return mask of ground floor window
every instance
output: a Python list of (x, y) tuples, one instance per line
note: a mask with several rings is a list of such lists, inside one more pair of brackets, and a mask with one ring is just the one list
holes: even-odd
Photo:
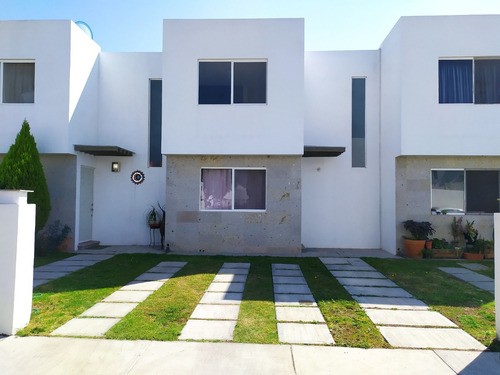
[(201, 171), (201, 187), (200, 210), (266, 210), (266, 169), (216, 168), (203, 168)]
[(499, 212), (500, 184), (500, 170), (431, 170), (431, 188), (432, 214), (439, 214), (485, 213)]

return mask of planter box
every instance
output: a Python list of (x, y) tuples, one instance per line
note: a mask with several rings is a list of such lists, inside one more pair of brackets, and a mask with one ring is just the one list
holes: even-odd
[(432, 258), (437, 259), (458, 259), (462, 257), (463, 252), (462, 250), (448, 249), (432, 249)]
[(494, 259), (494, 249), (487, 249), (486, 248), (484, 256), (485, 255), (484, 259), (485, 258), (486, 259)]

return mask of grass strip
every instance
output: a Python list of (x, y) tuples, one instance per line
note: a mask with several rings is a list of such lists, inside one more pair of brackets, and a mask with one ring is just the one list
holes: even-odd
[[(475, 287), (452, 276), (438, 269), (438, 267), (461, 267), (457, 264), (464, 261), (449, 261), (405, 259), (386, 259), (366, 258), (364, 260), (397, 284), (430, 306), (434, 310), (439, 312), (493, 351), (500, 351), (500, 343), (496, 340), (495, 323), (495, 306), (493, 294)], [(492, 268), (492, 262), (477, 262)]]
[(214, 259), (198, 257), (194, 258), (175, 275), (170, 279), (158, 290), (139, 305), (106, 333), (106, 338), (124, 340), (136, 340), (140, 339), (169, 341), (177, 339), (191, 314), (222, 265), (221, 261)]
[(251, 265), (245, 288), (241, 305), (237, 324), (233, 336), (233, 342), (269, 344), (278, 344), (277, 325), (274, 302), (273, 285), (271, 266), (271, 261), (267, 258), (250, 258)]
[(134, 254), (122, 254), (78, 271), (35, 288), (34, 295), (43, 294), (38, 298), (33, 299), (33, 311), (30, 322), (25, 328), (17, 332), (18, 336), (37, 335), (47, 335), (55, 329), (83, 312), (116, 290), (159, 262), (159, 257), (154, 255)]
[(315, 298), (329, 328), (333, 338), (338, 346), (366, 348), (386, 348), (390, 347), (374, 324), (359, 305), (332, 275), (318, 258), (307, 258), (301, 260), (301, 269)]

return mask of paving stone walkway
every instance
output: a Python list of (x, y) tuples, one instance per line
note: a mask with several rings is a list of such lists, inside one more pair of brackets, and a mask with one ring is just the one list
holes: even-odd
[(439, 267), (439, 269), (451, 275), (476, 287), (489, 292), (494, 293), (494, 279), (478, 273), (473, 271), (489, 269), (485, 266), (477, 263), (459, 263), (460, 267)]
[(174, 276), (187, 262), (161, 262), (156, 266), (145, 272), (129, 283), (113, 293), (81, 314), (80, 316), (69, 321), (65, 324), (53, 331), (50, 335), (59, 336), (77, 336), (100, 337), (104, 335), (109, 329), (117, 323), (140, 303), (157, 290), (170, 278)]
[(272, 264), (272, 270), (273, 282), (278, 335), (280, 342), (294, 344), (333, 344), (335, 343), (332, 337), (321, 313), (302, 273), (299, 265), (295, 264)]
[(39, 267), (34, 268), (34, 275), (33, 288), (53, 280), (67, 275), (71, 273), (110, 258), (115, 255), (80, 254), (82, 255), (77, 255)]
[(429, 311), (429, 306), (417, 299), (362, 260), (355, 258), (320, 258), (327, 268), (362, 307), (390, 345), (399, 348), (418, 348), (480, 350), (486, 349), (481, 343), (460, 329), (452, 322), (437, 312)]
[(250, 267), (250, 263), (224, 263), (190, 317), (179, 336), (179, 340), (215, 340), (232, 341), (234, 331), (238, 317), (244, 289)]

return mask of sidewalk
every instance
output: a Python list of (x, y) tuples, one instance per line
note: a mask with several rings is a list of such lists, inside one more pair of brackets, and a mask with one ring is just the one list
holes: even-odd
[(364, 349), (322, 346), (290, 345), (274, 345), (219, 343), (135, 341), (121, 341), (98, 339), (31, 337), (23, 338), (13, 336), (0, 340), (0, 373), (7, 375), (72, 374), (112, 375), (187, 374), (221, 374), (320, 375), (324, 374), (401, 375), (423, 374), (444, 375), (464, 374), (498, 375), (500, 367), (500, 353), (435, 350), (376, 349)]

